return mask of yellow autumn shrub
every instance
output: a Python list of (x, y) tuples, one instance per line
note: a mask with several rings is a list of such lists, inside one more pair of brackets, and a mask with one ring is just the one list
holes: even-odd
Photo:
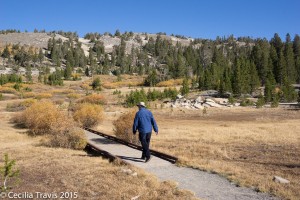
[(79, 104), (75, 106), (75, 110), (73, 114), (73, 117), (75, 121), (79, 123), (80, 126), (87, 127), (93, 127), (97, 125), (103, 121), (104, 117), (104, 115), (103, 108), (99, 105), (88, 103), (82, 103), (84, 104)]
[(138, 134), (134, 135), (133, 136), (132, 129), (133, 123), (136, 111), (137, 110), (132, 109), (126, 113), (122, 114), (118, 119), (113, 122), (114, 128), (114, 132), (116, 136), (117, 137), (126, 141), (129, 142), (136, 144), (139, 144)]

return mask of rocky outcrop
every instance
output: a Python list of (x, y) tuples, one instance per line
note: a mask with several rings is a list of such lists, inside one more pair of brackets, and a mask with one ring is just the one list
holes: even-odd
[(178, 108), (195, 109), (202, 109), (210, 107), (220, 108), (225, 107), (230, 107), (229, 102), (228, 104), (228, 99), (218, 98), (214, 98), (202, 96), (199, 96), (194, 99), (187, 99), (183, 97), (183, 96), (179, 94), (177, 96), (175, 101), (167, 102), (166, 103), (167, 106), (166, 107)]

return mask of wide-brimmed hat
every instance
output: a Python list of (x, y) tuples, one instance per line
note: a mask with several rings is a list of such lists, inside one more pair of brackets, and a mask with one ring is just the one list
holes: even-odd
[(144, 102), (140, 102), (136, 105), (139, 106), (146, 107), (145, 103)]

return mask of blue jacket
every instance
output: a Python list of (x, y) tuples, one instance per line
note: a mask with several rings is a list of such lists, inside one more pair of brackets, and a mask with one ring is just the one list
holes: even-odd
[(136, 114), (135, 117), (133, 127), (133, 133), (137, 133), (136, 132), (138, 129), (139, 133), (148, 133), (152, 132), (152, 126), (155, 132), (158, 132), (158, 128), (155, 120), (152, 113), (148, 110), (147, 109), (142, 107)]

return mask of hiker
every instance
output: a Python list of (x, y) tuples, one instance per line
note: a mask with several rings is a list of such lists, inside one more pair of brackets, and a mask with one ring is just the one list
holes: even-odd
[(155, 120), (152, 113), (147, 109), (146, 110), (146, 106), (144, 102), (139, 102), (141, 103), (137, 104), (139, 111), (136, 113), (133, 126), (133, 134), (135, 135), (138, 129), (139, 135), (139, 139), (142, 145), (143, 152), (142, 155), (141, 159), (145, 159), (145, 163), (146, 162), (150, 161), (151, 157), (149, 148), (152, 130), (152, 126), (157, 136), (158, 132), (158, 128)]

